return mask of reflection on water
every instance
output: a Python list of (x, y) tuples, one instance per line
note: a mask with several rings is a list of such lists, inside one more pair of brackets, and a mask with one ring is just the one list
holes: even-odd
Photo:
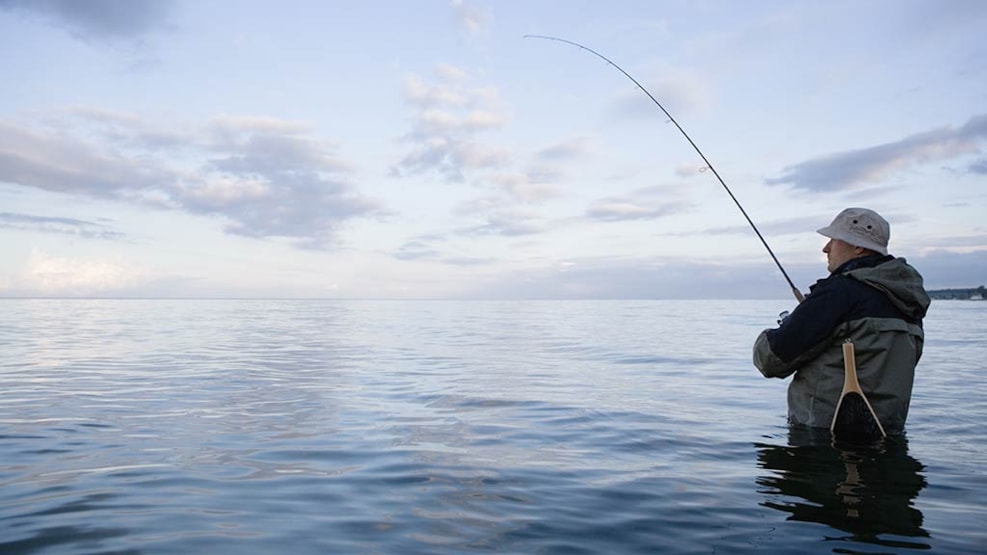
[(4, 300), (0, 302), (0, 555), (90, 553), (151, 554), (385, 553), (389, 554), (550, 553), (634, 554), (888, 552), (985, 553), (983, 518), (987, 441), (981, 423), (987, 420), (985, 346), (987, 303), (936, 305), (913, 400), (908, 444), (898, 441), (871, 448), (832, 447), (830, 439), (784, 426), (784, 382), (759, 379), (749, 362), (748, 341), (762, 330), (762, 302), (499, 302), (62, 300)]
[(787, 446), (756, 444), (758, 466), (766, 472), (760, 472), (757, 482), (766, 498), (760, 505), (790, 514), (786, 520), (824, 524), (831, 529), (847, 532), (848, 536), (838, 537), (825, 536), (824, 540), (866, 543), (901, 549), (931, 549), (929, 544), (915, 538), (930, 537), (923, 527), (923, 515), (914, 505), (914, 501), (927, 483), (923, 474), (924, 466), (908, 454), (907, 438), (889, 438), (875, 445), (834, 445), (829, 431), (792, 427)]

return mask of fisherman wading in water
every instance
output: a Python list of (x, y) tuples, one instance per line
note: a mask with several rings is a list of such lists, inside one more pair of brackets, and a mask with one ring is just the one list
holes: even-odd
[(830, 239), (823, 249), (827, 255), (829, 275), (812, 286), (809, 294), (791, 313), (780, 320), (779, 327), (763, 331), (756, 340), (753, 351), (753, 363), (765, 377), (785, 378), (795, 374), (788, 389), (788, 414), (790, 424), (829, 429), (844, 383), (844, 360), (842, 344), (849, 339), (855, 347), (856, 367), (860, 384), (888, 435), (902, 434), (907, 416), (916, 366), (922, 354), (924, 337), (922, 322), (930, 303), (921, 275), (903, 259), (887, 255), (890, 227), (887, 221), (874, 211), (863, 208), (849, 208), (838, 214), (831, 224), (817, 232)]

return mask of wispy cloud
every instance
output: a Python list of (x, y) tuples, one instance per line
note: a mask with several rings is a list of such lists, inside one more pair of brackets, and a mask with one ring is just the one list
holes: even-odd
[[(57, 126), (23, 125), (0, 121), (0, 181), (72, 195), (101, 198), (224, 217), (226, 232), (257, 238), (284, 237), (300, 248), (324, 249), (333, 246), (339, 226), (348, 219), (368, 215), (380, 209), (379, 202), (358, 195), (352, 182), (352, 165), (339, 156), (337, 146), (312, 137), (304, 125), (267, 118), (222, 118), (204, 125), (176, 130), (160, 129), (135, 117), (99, 112), (78, 112), (57, 122)], [(181, 136), (185, 141), (165, 139)]]
[(400, 260), (411, 260), (436, 259), (441, 256), (440, 251), (433, 247), (433, 244), (441, 238), (431, 236), (427, 237), (419, 237), (408, 240), (391, 255)]
[(414, 73), (405, 77), (405, 101), (414, 109), (410, 131), (402, 138), (409, 146), (409, 152), (391, 169), (395, 175), (413, 175), (436, 172), (449, 182), (463, 182), (470, 171), (495, 169), (507, 166), (512, 161), (512, 152), (506, 148), (485, 145), (476, 138), (481, 133), (501, 127), (509, 121), (508, 111), (495, 88), (470, 86), (470, 76), (465, 72), (450, 65), (439, 65), (435, 71), (435, 81), (430, 84)]
[[(923, 246), (930, 251), (943, 250), (949, 250), (953, 252), (987, 251), (987, 234), (982, 232), (976, 233), (978, 230), (971, 230), (972, 233), (967, 235), (957, 235), (933, 238), (927, 238), (922, 241)], [(985, 279), (987, 279), (987, 266), (984, 266)]]
[(683, 206), (679, 204), (662, 204), (650, 202), (645, 203), (637, 200), (613, 197), (596, 201), (587, 209), (586, 215), (592, 219), (610, 222), (634, 220), (653, 220), (679, 212)]
[(4, 212), (0, 212), (0, 228), (76, 236), (82, 238), (90, 239), (117, 240), (125, 238), (125, 235), (104, 224), (71, 218), (42, 216)]
[(559, 189), (554, 183), (558, 178), (556, 173), (548, 169), (533, 169), (532, 171), (516, 173), (499, 173), (490, 177), (490, 181), (511, 199), (519, 203), (529, 204), (542, 202), (559, 196)]
[(450, 4), (454, 11), (457, 21), (461, 27), (471, 34), (477, 34), (483, 32), (489, 23), (493, 20), (493, 16), (491, 12), (468, 4), (465, 0), (451, 0)]
[(394, 258), (407, 261), (427, 261), (462, 267), (477, 266), (495, 263), (496, 259), (489, 257), (454, 255), (445, 255), (438, 247), (455, 234), (429, 234), (410, 239), (392, 254)]
[(583, 136), (575, 137), (550, 145), (539, 150), (534, 155), (535, 158), (543, 161), (560, 162), (576, 159), (586, 158), (595, 155), (595, 149), (590, 139)]
[(680, 213), (689, 208), (689, 204), (680, 200), (673, 190), (666, 187), (651, 187), (635, 191), (623, 196), (614, 196), (602, 198), (592, 202), (586, 210), (585, 215), (590, 219), (607, 222), (629, 221), (636, 220), (652, 220)]
[(517, 206), (500, 197), (481, 197), (462, 204), (454, 210), (455, 214), (473, 222), (441, 232), (412, 237), (392, 253), (393, 257), (400, 260), (425, 260), (460, 266), (469, 266), (490, 263), (492, 259), (475, 255), (476, 247), (470, 247), (470, 251), (466, 254), (457, 253), (456, 243), (465, 238), (474, 239), (486, 237), (507, 237), (514, 238), (541, 234), (547, 230), (542, 218), (534, 212)]
[(513, 171), (499, 171), (490, 175), (485, 179), (503, 196), (501, 204), (529, 205), (543, 203), (562, 196), (560, 189), (565, 180), (572, 162), (592, 157), (595, 152), (590, 139), (581, 136), (562, 140), (536, 150), (530, 156), (524, 168)]
[[(987, 138), (987, 113), (973, 117), (960, 127), (945, 127), (913, 135), (900, 140), (871, 147), (838, 153), (810, 160), (785, 168), (782, 176), (765, 181), (770, 185), (788, 185), (793, 188), (817, 192), (846, 190), (881, 181), (892, 173), (918, 164), (951, 159), (966, 155), (975, 154), (979, 151), (978, 144)], [(974, 165), (970, 170), (976, 174), (978, 166)]]
[(507, 208), (486, 214), (486, 223), (460, 230), (459, 234), (466, 235), (497, 235), (513, 237), (538, 234), (544, 231), (538, 216), (530, 211), (514, 208)]

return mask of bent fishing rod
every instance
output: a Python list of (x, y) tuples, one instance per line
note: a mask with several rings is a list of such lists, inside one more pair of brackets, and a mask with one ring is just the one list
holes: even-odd
[(804, 296), (794, 284), (763, 236), (733, 193), (712, 164), (678, 122), (665, 108), (646, 88), (627, 72), (607, 57), (592, 49), (576, 42), (561, 38), (551, 36), (530, 34), (523, 37), (550, 40), (565, 43), (582, 49), (602, 59), (619, 71), (630, 80), (654, 102), (671, 123), (672, 122), (702, 159), (706, 166), (714, 175), (740, 211), (764, 246), (790, 287), (795, 297), (800, 303), (804, 300)]

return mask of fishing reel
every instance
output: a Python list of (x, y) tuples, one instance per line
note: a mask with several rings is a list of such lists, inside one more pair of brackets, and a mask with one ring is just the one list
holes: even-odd
[(779, 313), (777, 323), (780, 326), (784, 324), (784, 323), (790, 315), (790, 311), (786, 310)]

